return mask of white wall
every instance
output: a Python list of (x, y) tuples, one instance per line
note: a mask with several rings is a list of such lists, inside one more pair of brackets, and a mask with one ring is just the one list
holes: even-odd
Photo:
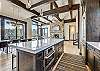
[(74, 23), (65, 23), (64, 26), (64, 32), (65, 40), (69, 40), (69, 26), (72, 25), (76, 26), (76, 22), (72, 22)]
[(80, 40), (82, 41), (86, 41), (86, 15), (85, 12), (81, 18), (81, 22), (80, 29)]
[(32, 39), (32, 22), (31, 18), (27, 18), (25, 21), (27, 22), (27, 37), (28, 39)]

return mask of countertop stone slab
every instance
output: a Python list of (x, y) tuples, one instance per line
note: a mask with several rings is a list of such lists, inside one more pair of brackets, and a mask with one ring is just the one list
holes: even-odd
[(100, 50), (100, 42), (87, 42), (87, 44), (88, 44), (99, 50)]
[(25, 51), (31, 53), (35, 54), (39, 53), (39, 52), (44, 50), (62, 41), (64, 41), (64, 39), (50, 38), (48, 38), (46, 39), (37, 40), (33, 41), (23, 42), (11, 44), (8, 45), (11, 47), (13, 47), (19, 50)]

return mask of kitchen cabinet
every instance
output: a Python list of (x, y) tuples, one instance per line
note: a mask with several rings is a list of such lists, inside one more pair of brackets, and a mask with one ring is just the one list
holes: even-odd
[(55, 63), (56, 63), (64, 51), (63, 44), (64, 46), (63, 42), (64, 43), (63, 41), (59, 43), (53, 46), (55, 46)]
[(94, 64), (95, 62), (94, 67), (94, 71), (100, 71), (100, 52), (97, 50), (95, 50), (94, 55), (95, 59)]
[(16, 47), (17, 49), (16, 48), (17, 52), (15, 53), (17, 53), (16, 58), (17, 62), (16, 60), (16, 67), (17, 71), (49, 71), (58, 60), (61, 55), (63, 52), (63, 45), (64, 39), (59, 39), (51, 38), (47, 38), (49, 39), (44, 39), (33, 41), (28, 42), (24, 42), (13, 44), (9, 44), (10, 47)]
[(58, 51), (58, 57), (59, 59), (62, 54), (64, 49), (63, 48), (63, 42), (61, 42), (60, 44), (59, 42)]
[(92, 71), (94, 70), (94, 53), (93, 55), (94, 49), (93, 48), (89, 46), (87, 49), (87, 58), (88, 56), (87, 61), (89, 62), (87, 62), (89, 66)]
[(87, 54), (86, 52), (87, 59), (87, 63), (91, 70), (92, 71), (100, 71), (100, 52), (98, 44), (98, 42), (89, 42), (91, 43), (87, 43)]
[(85, 65), (87, 61), (86, 53), (87, 55), (86, 47), (86, 43), (82, 42), (81, 41), (80, 49), (80, 53), (85, 59)]

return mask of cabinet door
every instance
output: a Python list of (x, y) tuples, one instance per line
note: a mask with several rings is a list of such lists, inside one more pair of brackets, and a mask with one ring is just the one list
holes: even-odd
[(57, 62), (59, 58), (58, 57), (58, 44), (54, 45), (55, 49), (55, 64)]
[(63, 42), (60, 42), (58, 48), (58, 53), (59, 53), (58, 57), (60, 57), (62, 54), (64, 50), (63, 47)]
[(94, 70), (94, 60), (93, 49), (86, 48), (88, 49), (88, 64), (92, 71)]
[(44, 51), (39, 53), (36, 55), (36, 71), (44, 71)]
[(95, 71), (100, 71), (100, 55), (95, 52), (94, 56), (95, 54)]

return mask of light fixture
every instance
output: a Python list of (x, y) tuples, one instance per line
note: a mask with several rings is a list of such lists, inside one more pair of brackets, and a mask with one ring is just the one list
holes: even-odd
[(41, 16), (43, 16), (43, 12), (41, 8), (40, 15)]
[(31, 6), (31, 1), (29, 0), (28, 1), (26, 5), (26, 8), (30, 8)]

